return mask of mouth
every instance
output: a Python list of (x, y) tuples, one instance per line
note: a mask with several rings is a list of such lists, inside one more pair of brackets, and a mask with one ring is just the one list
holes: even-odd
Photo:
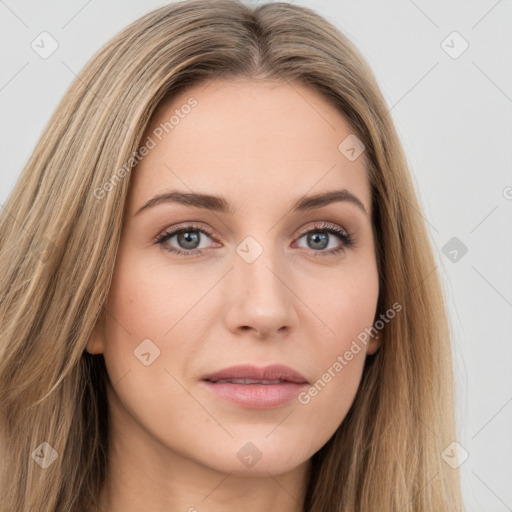
[(201, 380), (214, 395), (244, 408), (255, 409), (265, 409), (279, 407), (293, 399), (308, 383), (304, 376), (289, 367), (281, 365), (274, 365), (261, 368), (248, 365), (227, 368), (212, 374), (204, 376)]
[(268, 385), (279, 384), (283, 382), (287, 382), (307, 384), (306, 378), (301, 374), (288, 366), (276, 364), (260, 368), (253, 365), (241, 365), (229, 367), (208, 375), (203, 376), (202, 380), (214, 382), (220, 382), (222, 381), (239, 384), (259, 384)]
[(244, 379), (220, 379), (218, 380), (206, 379), (207, 381), (219, 384), (225, 383), (238, 384), (251, 385), (255, 384), (268, 385), (282, 384), (281, 383), (291, 382), (291, 381), (279, 379), (275, 380), (264, 380), (250, 379), (246, 378)]

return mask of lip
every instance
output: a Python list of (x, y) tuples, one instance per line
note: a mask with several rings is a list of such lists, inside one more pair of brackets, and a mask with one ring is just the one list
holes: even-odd
[[(298, 372), (287, 366), (277, 364), (259, 368), (252, 365), (244, 365), (234, 366), (206, 375), (201, 379), (205, 386), (217, 396), (245, 408), (258, 409), (264, 409), (278, 407), (297, 397), (298, 393), (308, 384), (306, 378)], [(265, 381), (281, 381), (278, 383), (237, 383), (219, 382), (228, 379), (245, 379)]]
[(306, 379), (302, 374), (287, 366), (278, 364), (270, 365), (263, 367), (248, 365), (242, 365), (232, 366), (202, 377), (202, 380), (208, 380), (212, 381), (226, 379), (241, 379), (243, 378), (257, 380), (282, 380), (297, 383), (308, 383)]

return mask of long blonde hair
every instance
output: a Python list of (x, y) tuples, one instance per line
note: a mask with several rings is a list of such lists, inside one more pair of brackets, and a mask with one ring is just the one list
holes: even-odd
[(422, 512), (463, 510), (458, 471), (443, 461), (442, 452), (456, 438), (450, 334), (435, 260), (401, 145), (385, 102), (370, 69), (354, 46), (332, 25), (310, 9), (286, 3), (271, 3), (252, 8), (234, 0), (189, 0), (158, 8), (129, 25), (97, 52), (70, 87), (49, 122), (0, 215), (0, 430), (3, 471), (0, 483), (2, 511), (82, 512), (89, 507), (101, 489), (108, 461), (108, 410), (105, 391), (108, 378), (103, 358), (83, 352), (108, 296), (120, 236), (131, 169), (146, 126), (159, 103), (190, 85), (220, 77), (270, 78), (307, 84), (318, 91), (346, 116), (358, 138), (364, 143), (367, 173), (372, 192), (374, 229), (380, 279), (378, 315), (398, 301), (404, 308), (381, 332), (381, 350), (367, 358), (359, 390), (350, 411), (331, 439), (314, 456), (303, 511)]

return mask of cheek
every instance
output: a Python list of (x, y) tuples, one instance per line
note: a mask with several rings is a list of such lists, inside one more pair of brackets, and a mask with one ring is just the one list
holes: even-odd
[(116, 264), (116, 269), (109, 294), (108, 307), (115, 319), (137, 339), (152, 338), (162, 340), (178, 321), (190, 308), (190, 302), (202, 291), (196, 287), (202, 283), (199, 279), (192, 283), (180, 270), (155, 265), (151, 259), (138, 257), (134, 255), (120, 255)]
[[(162, 286), (153, 279), (149, 268), (137, 263), (132, 259), (121, 252), (119, 253), (107, 303), (107, 319), (105, 335), (105, 360), (112, 382), (120, 379), (128, 372), (133, 372), (144, 366), (138, 353), (139, 347), (144, 349), (143, 354), (150, 352), (150, 356), (142, 356), (142, 360), (149, 357), (156, 362), (151, 364), (150, 368), (154, 367), (161, 358), (161, 345), (160, 340), (162, 336), (170, 327), (170, 316), (162, 314), (164, 306), (172, 309), (173, 305), (168, 302), (169, 297), (164, 298), (161, 294)], [(145, 378), (142, 374), (136, 378)]]
[[(140, 373), (141, 382), (148, 382), (149, 376), (168, 368), (173, 374), (177, 368), (188, 368), (195, 352), (194, 341), (197, 337), (195, 331), (200, 331), (203, 325), (204, 311), (206, 300), (201, 300), (212, 286), (212, 280), (199, 276), (195, 277), (189, 273), (153, 262), (151, 258), (142, 258), (133, 250), (133, 254), (119, 253), (107, 304), (108, 315), (106, 332), (105, 359), (112, 381), (122, 378), (128, 372), (138, 371), (143, 367), (152, 371)], [(153, 361), (148, 367), (144, 367), (144, 359)]]
[[(340, 267), (340, 272), (331, 274), (330, 279), (321, 279), (317, 276), (309, 282), (308, 288), (315, 291), (309, 294), (307, 299), (313, 311), (317, 312), (322, 321), (322, 332), (328, 335), (321, 336), (310, 333), (310, 338), (315, 340), (314, 366), (317, 370), (314, 383), (298, 397), (300, 402), (309, 412), (312, 421), (316, 426), (321, 425), (326, 437), (329, 438), (343, 420), (351, 406), (359, 387), (366, 357), (367, 343), (371, 340), (367, 333), (374, 322), (379, 291), (377, 270), (374, 259), (370, 259), (357, 270), (349, 271)], [(312, 287), (315, 282), (323, 287)]]
[(306, 278), (296, 282), (301, 283), (299, 291), (301, 297), (315, 318), (320, 320), (321, 332), (310, 333), (310, 339), (318, 340), (323, 346), (323, 353), (325, 357), (331, 357), (341, 351), (345, 351), (351, 343), (359, 334), (372, 325), (375, 317), (379, 292), (379, 278), (375, 259), (369, 251), (353, 262), (354, 258), (346, 264), (342, 263), (338, 266), (307, 274)]
[[(176, 413), (171, 404), (188, 404), (191, 400), (187, 393), (178, 383), (182, 381), (182, 376), (174, 369), (186, 367), (195, 352), (191, 345), (182, 343), (187, 319), (186, 312), (191, 309), (191, 302), (181, 293), (177, 292), (185, 282), (181, 283), (178, 273), (156, 272), (149, 261), (138, 261), (128, 255), (119, 255), (107, 305), (109, 313), (105, 333), (106, 340), (104, 354), (107, 370), (117, 398), (111, 397), (114, 413), (120, 414), (121, 422), (126, 421), (126, 415), (119, 412), (125, 408), (139, 425), (145, 426), (150, 430), (157, 425), (167, 426), (186, 421)], [(186, 426), (192, 431), (192, 425)], [(177, 341), (171, 344), (172, 338)]]

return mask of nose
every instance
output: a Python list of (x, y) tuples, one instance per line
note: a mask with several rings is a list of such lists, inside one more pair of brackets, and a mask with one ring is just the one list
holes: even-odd
[(227, 277), (225, 284), (226, 302), (225, 320), (227, 328), (232, 332), (239, 332), (250, 331), (258, 338), (264, 338), (281, 337), (295, 328), (297, 324), (296, 302), (297, 298), (293, 292), (293, 280), (280, 252), (270, 247), (268, 242), (260, 253), (252, 263), (250, 258), (245, 258), (242, 251), (242, 257), (237, 253), (233, 259), (233, 268)]

